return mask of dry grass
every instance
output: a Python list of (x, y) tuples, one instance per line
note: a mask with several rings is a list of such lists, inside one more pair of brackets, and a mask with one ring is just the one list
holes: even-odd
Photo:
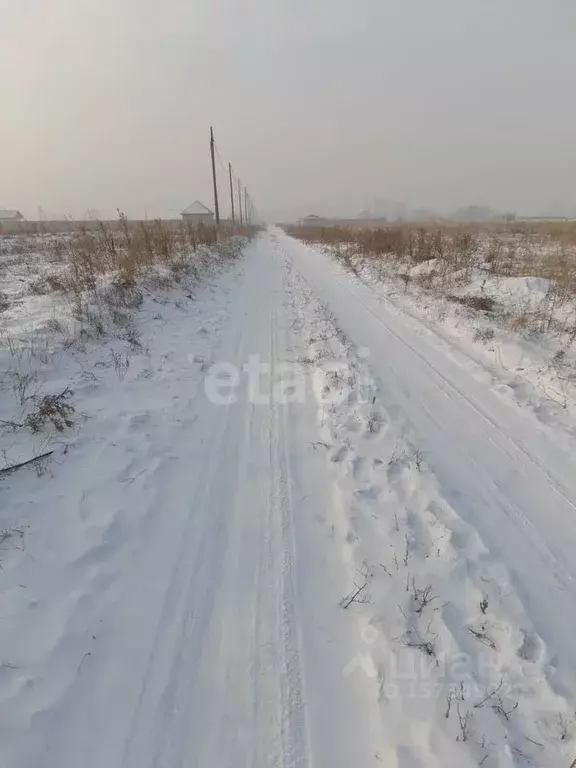
[[(181, 222), (159, 220), (131, 222), (120, 211), (118, 220), (111, 223), (99, 221), (76, 225), (73, 231), (60, 235), (45, 234), (0, 236), (0, 277), (4, 276), (14, 284), (26, 286), (28, 293), (39, 296), (55, 294), (67, 305), (68, 311), (80, 324), (87, 335), (101, 335), (116, 327), (127, 328), (130, 324), (130, 313), (143, 302), (143, 290), (154, 292), (167, 290), (177, 285), (189, 288), (211, 264), (222, 262), (238, 254), (243, 238), (251, 236), (255, 228), (222, 227), (218, 238), (213, 227), (195, 226)], [(0, 293), (0, 311), (4, 312), (21, 299), (17, 292), (13, 299)]]
[(348, 227), (298, 228), (287, 229), (288, 233), (310, 243), (326, 245), (345, 266), (357, 272), (367, 267), (382, 280), (397, 278), (406, 290), (412, 285), (461, 304), (473, 311), (493, 312), (497, 309), (497, 300), (482, 290), (478, 296), (458, 296), (473, 281), (496, 281), (512, 277), (534, 277), (546, 280), (543, 300), (498, 309), (511, 328), (520, 332), (554, 333), (568, 336), (572, 342), (576, 336), (576, 222), (514, 222), (482, 225), (447, 222), (427, 225), (400, 224), (370, 229), (356, 229)]
[(254, 228), (221, 229), (218, 238), (213, 228), (164, 221), (130, 222), (120, 212), (118, 221), (111, 225), (100, 221), (90, 228), (82, 227), (68, 234), (0, 237), (0, 277), (4, 274), (10, 286), (22, 286), (22, 292), (0, 297), (0, 310), (7, 310), (25, 303), (25, 295), (55, 297), (54, 307), (61, 317), (51, 319), (42, 327), (14, 332), (4, 320), (0, 326), (0, 393), (7, 393), (6, 403), (1, 403), (0, 432), (11, 440), (15, 431), (26, 429), (33, 433), (62, 432), (74, 425), (74, 408), (70, 387), (58, 393), (46, 392), (45, 372), (52, 369), (54, 355), (71, 348), (83, 350), (86, 340), (107, 337), (123, 342), (112, 362), (119, 378), (125, 377), (129, 362), (129, 352), (141, 350), (136, 311), (143, 303), (145, 294), (161, 302), (170, 298), (157, 296), (177, 286), (190, 297), (194, 286), (203, 275), (239, 255), (247, 237), (254, 233)]
[[(178, 227), (169, 225), (162, 221), (131, 223), (121, 213), (118, 227), (110, 227), (100, 221), (95, 231), (83, 228), (64, 240), (56, 240), (53, 246), (59, 256), (69, 263), (68, 284), (58, 274), (48, 279), (54, 289), (76, 289), (80, 287), (91, 290), (100, 275), (114, 275), (116, 284), (127, 287), (133, 287), (140, 276), (151, 266), (165, 266), (169, 268), (184, 260), (192, 269), (199, 247), (216, 245), (216, 235), (214, 229), (200, 226), (196, 227), (182, 225)], [(225, 235), (223, 242), (228, 241)]]
[(89, 228), (82, 226), (72, 234), (49, 237), (44, 244), (47, 262), (55, 267), (31, 283), (30, 291), (37, 294), (59, 293), (70, 305), (73, 316), (80, 321), (87, 335), (102, 335), (114, 327), (129, 327), (130, 310), (136, 309), (143, 302), (142, 286), (152, 290), (165, 290), (174, 285), (182, 285), (198, 279), (201, 272), (216, 255), (221, 259), (237, 254), (237, 236), (250, 236), (254, 231), (247, 228), (221, 231), (218, 239), (214, 228), (159, 220), (147, 222), (131, 222), (122, 213), (113, 225), (98, 221), (95, 226)]

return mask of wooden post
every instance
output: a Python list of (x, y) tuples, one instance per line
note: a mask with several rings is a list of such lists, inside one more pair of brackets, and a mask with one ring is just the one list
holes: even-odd
[(238, 192), (238, 199), (239, 211), (240, 225), (244, 224), (243, 223), (242, 204), (241, 187), (241, 183), (239, 179), (238, 180), (237, 184)]
[(232, 220), (233, 226), (235, 223), (235, 215), (234, 196), (233, 192), (232, 171), (232, 167), (230, 162), (229, 165), (229, 177), (230, 187), (231, 209)]
[(215, 162), (214, 141), (213, 129), (211, 126), (210, 131), (210, 147), (211, 153), (212, 171), (213, 179), (214, 195), (214, 199), (216, 222), (216, 226), (218, 230), (220, 223), (219, 205), (218, 198), (217, 182)]
[(248, 188), (244, 187), (244, 217), (247, 224), (250, 224), (248, 209), (248, 196), (247, 189)]

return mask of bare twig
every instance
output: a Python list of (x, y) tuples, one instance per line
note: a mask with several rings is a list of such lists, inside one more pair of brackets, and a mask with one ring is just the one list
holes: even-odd
[(328, 450), (331, 446), (325, 442), (321, 441), (316, 441), (314, 442), (310, 442), (311, 447), (315, 450), (319, 449), (318, 448), (318, 447), (322, 447)]
[(528, 763), (532, 763), (532, 761), (529, 756), (517, 747), (511, 747), (512, 751), (520, 757), (527, 761)]
[(448, 720), (450, 715), (452, 703), (454, 696), (454, 691), (452, 690), (448, 692), (447, 700), (447, 704), (444, 717)]
[(440, 610), (438, 607), (434, 608), (430, 617), (426, 630), (427, 634), (430, 630), (430, 629), (435, 613), (439, 611)]
[[(411, 636), (410, 631), (403, 636), (402, 641), (405, 646), (409, 648), (415, 648), (421, 651), (426, 655), (433, 658), (437, 658), (435, 646), (433, 640), (426, 640), (421, 638), (417, 630), (412, 630), (414, 633), (414, 637)], [(433, 639), (437, 639), (436, 635)]]
[(67, 427), (72, 427), (74, 423), (73, 417), (76, 408), (69, 402), (74, 392), (67, 386), (62, 392), (56, 395), (46, 395), (41, 398), (37, 405), (37, 409), (27, 415), (24, 424), (28, 427), (36, 434), (45, 426), (46, 422), (51, 422), (54, 427), (57, 431), (62, 432)]
[(369, 596), (366, 592), (369, 586), (370, 580), (368, 575), (364, 574), (365, 582), (359, 586), (354, 580), (354, 589), (340, 601), (339, 605), (345, 610), (354, 602), (364, 604), (369, 602)]
[(408, 617), (401, 605), (398, 605), (398, 607), (400, 611), (406, 620), (407, 621), (408, 621)]
[(408, 565), (410, 552), (409, 545), (409, 539), (407, 534), (406, 533), (405, 540), (406, 544), (404, 558), (404, 564), (406, 568)]
[(458, 702), (457, 707), (457, 713), (459, 721), (460, 730), (460, 734), (457, 740), (464, 742), (468, 741), (469, 733), (469, 722), (471, 717), (471, 713), (468, 709), (465, 714), (462, 714), (460, 706), (460, 702)]
[(491, 707), (506, 720), (508, 721), (511, 714), (519, 707), (519, 702), (516, 702), (512, 708), (508, 710), (504, 707), (504, 704), (500, 696), (498, 696), (498, 703)]
[(413, 597), (416, 604), (416, 612), (421, 616), (425, 608), (438, 598), (432, 595), (432, 587), (430, 584), (421, 589), (416, 587), (414, 580), (412, 582), (412, 587)]
[[(428, 553), (425, 557), (425, 559), (428, 559), (432, 553), (432, 551), (437, 543), (446, 537), (447, 533), (446, 531), (438, 536), (431, 542), (430, 549)], [(440, 554), (440, 548), (436, 548), (436, 554), (439, 558)]]
[(13, 430), (19, 429), (24, 427), (24, 423), (19, 423), (14, 421), (0, 420), (0, 425), (9, 428)]
[(26, 461), (6, 467), (0, 469), (0, 477), (3, 476), (8, 475), (17, 470), (21, 468), (32, 464), (38, 462), (51, 456), (55, 452), (52, 450), (47, 452)]
[(488, 693), (482, 700), (475, 704), (474, 703), (474, 708), (482, 708), (483, 704), (497, 694), (501, 689), (503, 685), (503, 677), (498, 686), (493, 690), (488, 692)]
[(412, 459), (418, 470), (421, 471), (422, 463), (423, 459), (423, 455), (420, 449), (416, 449), (412, 455)]
[(487, 635), (483, 629), (479, 630), (472, 627), (468, 627), (469, 632), (481, 642), (495, 650), (497, 650), (496, 643)]

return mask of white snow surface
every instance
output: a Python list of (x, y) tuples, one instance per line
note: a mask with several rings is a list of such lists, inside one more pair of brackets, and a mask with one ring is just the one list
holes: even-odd
[[(17, 526), (23, 533), (0, 543), (0, 767), (5, 768), (270, 768), (364, 768), (569, 767), (576, 758), (576, 479), (574, 432), (501, 393), (504, 385), (447, 336), (438, 336), (418, 318), (346, 272), (326, 255), (270, 228), (249, 244), (243, 258), (184, 301), (140, 313), (142, 352), (120, 378), (93, 349), (84, 362), (79, 406), (86, 418), (76, 439), (64, 440), (47, 472), (38, 476), (27, 467), (0, 478), (0, 530)], [(267, 367), (257, 397), (245, 367), (256, 354)], [(216, 365), (227, 404), (209, 397)]]

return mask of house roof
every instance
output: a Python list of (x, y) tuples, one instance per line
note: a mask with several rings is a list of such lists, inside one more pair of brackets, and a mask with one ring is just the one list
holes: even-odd
[(24, 218), (20, 211), (13, 209), (6, 209), (0, 208), (0, 220), (16, 220)]
[(204, 215), (208, 214), (213, 216), (213, 212), (202, 203), (196, 199), (189, 207), (182, 211), (182, 215), (187, 214)]

